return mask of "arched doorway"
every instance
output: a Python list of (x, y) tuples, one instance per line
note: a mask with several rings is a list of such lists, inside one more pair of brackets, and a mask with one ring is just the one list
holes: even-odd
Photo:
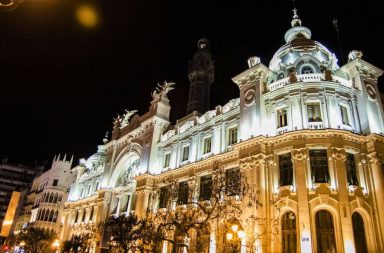
[(282, 243), (282, 253), (296, 253), (297, 242), (296, 225), (296, 218), (294, 213), (290, 211), (287, 211), (282, 217), (281, 223)]
[(368, 252), (367, 247), (367, 243), (365, 233), (364, 222), (360, 214), (356, 212), (354, 212), (352, 216), (353, 228), (355, 242), (356, 252), (362, 253), (366, 253)]
[(333, 218), (331, 213), (325, 210), (321, 210), (316, 213), (316, 225), (317, 247), (317, 253), (336, 253), (336, 244), (334, 227)]

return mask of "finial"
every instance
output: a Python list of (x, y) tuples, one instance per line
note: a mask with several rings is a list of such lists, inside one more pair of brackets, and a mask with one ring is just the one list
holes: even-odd
[(64, 163), (66, 160), (66, 154), (65, 152), (63, 159)]
[(74, 155), (73, 153), (71, 157), (70, 164), (72, 164), (73, 163)]
[(297, 15), (298, 9), (296, 8), (294, 8), (293, 11), (294, 12), (293, 19), (299, 19), (298, 13)]
[(108, 141), (108, 136), (109, 132), (106, 132), (106, 133), (103, 139), (103, 143), (106, 144)]
[(293, 10), (294, 16), (293, 14), (293, 18), (291, 22), (292, 27), (296, 27), (301, 26), (301, 21), (298, 15), (298, 10), (299, 9), (295, 8)]

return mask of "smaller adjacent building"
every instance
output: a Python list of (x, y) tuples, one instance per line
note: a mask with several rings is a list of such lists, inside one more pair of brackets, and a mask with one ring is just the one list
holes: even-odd
[(61, 160), (60, 155), (54, 158), (51, 168), (33, 180), (33, 184), (30, 192), (26, 197), (23, 204), (23, 213), (17, 220), (14, 232), (16, 234), (18, 233), (27, 226), (33, 226), (53, 230), (59, 235), (63, 222), (63, 215), (64, 203), (68, 197), (69, 190), (71, 185), (75, 179), (75, 175), (72, 173), (71, 168), (73, 160), (73, 156), (70, 160), (66, 160), (66, 154)]
[(19, 205), (19, 200), (22, 199), (25, 189), (29, 189), (31, 185), (34, 178), (42, 172), (42, 168), (32, 168), (22, 165), (16, 165), (3, 162), (0, 166), (0, 231), (1, 229), (0, 236), (2, 238), (7, 237), (14, 223), (14, 218), (17, 212)]

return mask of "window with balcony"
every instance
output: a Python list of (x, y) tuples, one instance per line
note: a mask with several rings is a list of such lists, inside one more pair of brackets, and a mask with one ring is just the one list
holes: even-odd
[(318, 149), (320, 150), (309, 150), (310, 164), (312, 177), (312, 181), (315, 183), (328, 183), (330, 180), (328, 166), (328, 162), (327, 151), (323, 149)]
[(351, 125), (349, 123), (348, 111), (347, 107), (343, 106), (340, 106), (340, 109), (342, 121), (343, 125), (349, 125), (347, 126)]
[(187, 204), (188, 202), (189, 193), (189, 189), (188, 182), (186, 181), (179, 183), (178, 194), (178, 202), (177, 200), (178, 205), (180, 205)]
[(307, 104), (307, 110), (308, 122), (322, 122), (321, 112), (320, 105), (319, 103), (309, 103), (311, 104)]
[(228, 145), (231, 145), (237, 143), (238, 135), (238, 128), (236, 127), (231, 127), (233, 128), (229, 128), (228, 133)]
[(169, 167), (170, 163), (170, 159), (171, 153), (167, 153), (166, 155), (165, 153), (164, 162), (164, 168), (165, 168)]
[(346, 158), (345, 162), (347, 175), (347, 180), (349, 185), (353, 185), (358, 186), (357, 172), (356, 169), (355, 160), (354, 155), (350, 153), (346, 153)]
[(211, 175), (207, 175), (200, 178), (200, 187), (199, 200), (208, 200), (211, 198), (213, 186), (212, 177)]
[(279, 155), (279, 185), (282, 186), (293, 185), (293, 167), (291, 157), (291, 153), (287, 153), (285, 154)]
[(189, 146), (184, 146), (182, 150), (182, 161), (187, 161), (189, 158)]
[(285, 108), (281, 108), (283, 109), (278, 109), (277, 112), (277, 122), (278, 124), (277, 123), (278, 128), (284, 127), (288, 125), (287, 114), (287, 109)]
[(211, 151), (211, 137), (207, 137), (209, 138), (205, 138), (203, 141), (203, 154), (210, 153)]
[(234, 196), (238, 195), (238, 197), (241, 193), (241, 173), (239, 168), (232, 168), (234, 169), (229, 169), (225, 171), (225, 173), (226, 179), (225, 177), (226, 194), (229, 196)]
[(167, 207), (167, 203), (169, 199), (169, 187), (165, 186), (166, 187), (161, 187), (160, 189), (159, 204), (159, 208), (165, 208)]

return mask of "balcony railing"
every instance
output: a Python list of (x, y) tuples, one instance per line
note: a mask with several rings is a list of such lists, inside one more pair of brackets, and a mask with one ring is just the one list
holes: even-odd
[[(321, 73), (314, 73), (310, 74), (306, 74), (296, 75), (298, 82), (319, 82), (324, 80), (324, 75)], [(281, 88), (289, 84), (289, 77), (286, 77), (268, 85), (269, 91), (273, 91)], [(333, 75), (332, 76), (332, 81), (335, 82), (339, 83), (344, 86), (348, 87), (352, 87), (352, 82), (343, 78)]]

